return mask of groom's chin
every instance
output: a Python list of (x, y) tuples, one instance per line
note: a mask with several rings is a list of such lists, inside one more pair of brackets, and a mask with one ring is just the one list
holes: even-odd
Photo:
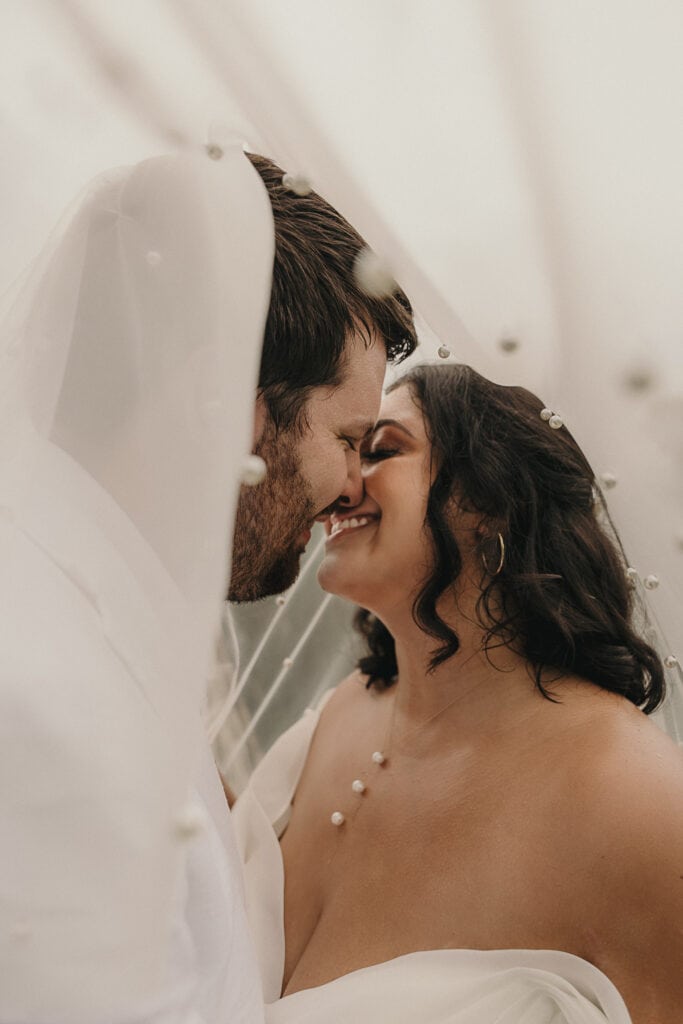
[(251, 573), (247, 567), (241, 571), (236, 567), (232, 574), (227, 600), (233, 603), (246, 603), (258, 601), (281, 593), (291, 587), (298, 577), (300, 569), (300, 561), (303, 551), (299, 548), (293, 549), (281, 556), (260, 574), (255, 565)]

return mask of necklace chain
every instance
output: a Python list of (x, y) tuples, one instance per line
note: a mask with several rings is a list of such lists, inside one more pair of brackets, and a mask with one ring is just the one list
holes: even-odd
[[(390, 717), (382, 748), (374, 751), (371, 756), (371, 760), (376, 769), (382, 771), (386, 770), (391, 762), (391, 755), (395, 745), (394, 730), (397, 700), (395, 693)], [(359, 776), (351, 782), (351, 789), (356, 798), (354, 808), (350, 818), (340, 810), (334, 810), (330, 817), (331, 823), (338, 828), (342, 826), (351, 824), (358, 814), (366, 796), (368, 787), (363, 778)], [(443, 707), (412, 728), (402, 738), (403, 742), (419, 732), (442, 715), (476, 688), (477, 684), (460, 693)], [(460, 670), (481, 651), (477, 650), (470, 655), (459, 667)], [(398, 686), (398, 679), (394, 685)]]

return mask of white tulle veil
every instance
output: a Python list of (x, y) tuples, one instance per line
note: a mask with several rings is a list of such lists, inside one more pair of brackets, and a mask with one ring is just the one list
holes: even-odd
[[(405, 5), (390, 18), (389, 4), (344, 6), (309, 20), (263, 0), (246, 5), (176, 4), (191, 35), (241, 103), (269, 155), (306, 177), (358, 228), (391, 269), (416, 309), (422, 344), (414, 360), (436, 360), (439, 346), (498, 382), (525, 385), (561, 414), (593, 465), (631, 570), (640, 625), (665, 660), (669, 696), (656, 718), (678, 742), (683, 735), (683, 692), (677, 655), (683, 648), (683, 449), (683, 368), (675, 342), (681, 318), (681, 214), (674, 168), (683, 173), (683, 146), (673, 126), (681, 76), (671, 45), (682, 13), (662, 2), (650, 16), (637, 1), (595, 9), (585, 2), (567, 9), (530, 0), (514, 8), (499, 2)], [(354, 662), (349, 606), (314, 593), (316, 550), (284, 605), (233, 611), (241, 646), (240, 702), (217, 742), (221, 760), (239, 784), (276, 735)], [(334, 92), (353, 53), (353, 72), (345, 80), (344, 102)], [(226, 628), (226, 645), (234, 649), (235, 627)], [(634, 78), (630, 69), (637, 64), (647, 72)]]
[[(221, 671), (210, 667), (212, 636), (229, 559), (228, 529), (243, 455), (248, 450), (259, 344), (267, 305), (273, 230), (266, 195), (233, 136), (303, 176), (354, 224), (389, 267), (417, 309), (424, 360), (445, 343), (454, 358), (503, 383), (524, 384), (562, 415), (596, 469), (631, 566), (646, 632), (654, 628), (664, 658), (683, 652), (683, 364), (680, 358), (683, 146), (680, 131), (682, 9), (668, 0), (549, 4), (543, 0), (438, 2), (297, 0), (150, 0), (145, 5), (26, 1), (31, 41), (46, 37), (52, 60), (60, 49), (40, 20), (66, 18), (81, 50), (64, 45), (65, 82), (84, 54), (112, 91), (103, 116), (94, 99), (90, 121), (133, 122), (136, 154), (177, 144), (180, 155), (105, 175), (58, 230), (48, 252), (31, 268), (0, 341), (0, 501), (4, 523), (37, 533), (52, 522), (63, 545), (61, 564), (95, 605), (99, 580), (91, 578), (103, 550), (119, 574), (118, 594), (140, 594), (138, 603), (97, 609), (117, 645), (125, 649), (146, 700), (166, 722), (173, 749), (153, 740), (126, 755), (146, 779), (150, 856), (125, 901), (110, 891), (101, 935), (135, 967), (130, 984), (149, 982), (162, 946), (157, 927), (178, 850), (164, 831), (190, 778), (206, 674), (212, 675), (207, 716), (221, 762), (239, 785), (276, 735), (354, 663), (349, 607), (320, 593), (315, 582), (316, 537), (299, 581), (285, 599), (234, 610), (226, 620)], [(51, 107), (41, 123), (43, 154), (95, 147), (85, 127), (66, 136), (74, 96), (55, 117)], [(674, 659), (666, 669), (670, 694), (658, 720), (679, 740), (683, 726), (680, 669)], [(53, 935), (44, 953), (56, 972), (75, 955)], [(46, 717), (62, 720), (73, 710), (48, 692), (41, 696)], [(23, 124), (7, 136), (8, 164), (18, 166)], [(35, 180), (26, 173), (16, 191), (34, 198)], [(113, 724), (92, 724), (94, 743), (105, 739)], [(178, 54), (179, 78), (159, 40)], [(84, 950), (96, 931), (83, 927)], [(97, 977), (106, 1007), (106, 978)]]
[[(71, 1020), (102, 1007), (104, 1020), (154, 990), (165, 967), (169, 909), (188, 823), (182, 818), (202, 741), (201, 707), (231, 561), (231, 525), (244, 461), (251, 447), (253, 402), (272, 272), (273, 226), (266, 190), (239, 146), (153, 159), (106, 173), (86, 189), (23, 281), (5, 317), (0, 342), (0, 508), (2, 515), (3, 759), (3, 885), (9, 897), (0, 901), (0, 928), (4, 937), (23, 928), (19, 908), (40, 937), (3, 946), (3, 1008), (22, 1020), (63, 1013)], [(59, 592), (61, 578), (70, 582), (48, 618), (40, 611), (45, 593)], [(34, 592), (36, 619), (16, 612), (27, 589)], [(137, 850), (134, 868), (116, 862), (118, 847)], [(100, 664), (88, 669), (92, 647), (100, 651)], [(123, 972), (130, 982), (126, 992), (114, 989)], [(31, 943), (40, 941), (40, 961)]]

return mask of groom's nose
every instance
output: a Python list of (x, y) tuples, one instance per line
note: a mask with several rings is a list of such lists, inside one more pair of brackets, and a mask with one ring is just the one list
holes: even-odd
[(347, 478), (344, 487), (337, 500), (336, 504), (346, 507), (352, 507), (360, 504), (363, 499), (364, 493), (364, 488), (361, 470), (360, 455), (356, 452), (351, 451), (348, 453), (347, 468)]

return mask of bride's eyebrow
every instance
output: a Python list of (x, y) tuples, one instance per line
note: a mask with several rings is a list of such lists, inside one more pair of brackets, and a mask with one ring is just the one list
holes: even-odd
[(399, 421), (389, 418), (384, 418), (377, 421), (374, 426), (372, 433), (377, 433), (383, 426), (389, 426), (397, 428), (413, 439), (415, 439), (414, 434), (403, 424)]

